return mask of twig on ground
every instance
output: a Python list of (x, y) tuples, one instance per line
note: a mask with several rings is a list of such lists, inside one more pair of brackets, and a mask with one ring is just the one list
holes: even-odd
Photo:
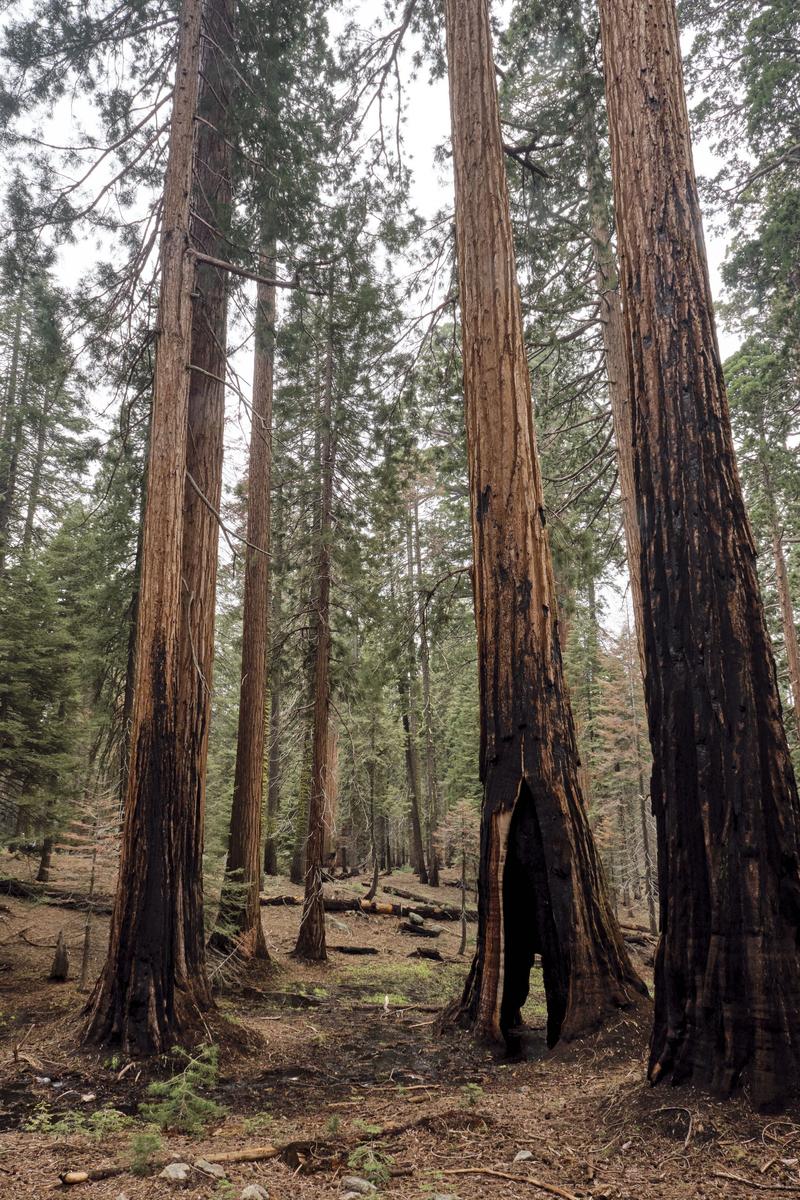
[(455, 1168), (445, 1169), (440, 1172), (445, 1175), (469, 1175), (473, 1174), (484, 1175), (507, 1180), (520, 1184), (524, 1184), (535, 1187), (552, 1195), (559, 1197), (563, 1200), (578, 1200), (574, 1193), (569, 1192), (555, 1185), (548, 1184), (532, 1177), (528, 1177), (490, 1169), (489, 1168)]

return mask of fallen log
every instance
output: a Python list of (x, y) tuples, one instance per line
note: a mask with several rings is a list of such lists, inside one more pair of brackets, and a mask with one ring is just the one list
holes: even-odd
[(110, 914), (112, 910), (112, 902), (110, 897), (95, 896), (90, 897), (86, 894), (42, 884), (30, 883), (10, 877), (0, 879), (0, 893), (24, 900), (42, 902), (52, 906), (83, 911), (88, 909), (97, 914)]
[[(439, 915), (439, 919), (460, 920), (462, 915), (460, 906), (444, 905), (432, 905), (426, 898), (407, 890), (384, 884), (382, 890), (391, 895), (414, 902), (413, 906), (416, 911), (422, 912), (422, 908), (435, 909)], [(477, 910), (467, 908), (465, 912), (467, 920), (472, 922), (477, 921)]]
[(409, 934), (413, 936), (427, 938), (435, 938), (439, 937), (441, 932), (439, 929), (435, 929), (421, 925), (417, 925), (410, 922), (404, 922), (399, 926), (400, 932)]
[(370, 946), (342, 945), (329, 945), (328, 950), (347, 955), (377, 955), (379, 952), (377, 948)]
[[(460, 910), (449, 907), (441, 907), (420, 902), (410, 905), (378, 900), (369, 900), (356, 898), (324, 897), (324, 911), (333, 913), (355, 911), (367, 914), (406, 917), (413, 911), (423, 918), (443, 921), (460, 920)], [(260, 902), (262, 906), (279, 907), (283, 906), (298, 907), (303, 903), (302, 898), (288, 895), (280, 896), (262, 896)]]
[[(295, 1140), (279, 1146), (267, 1145), (248, 1147), (233, 1151), (203, 1154), (206, 1162), (222, 1165), (246, 1162), (255, 1162), (279, 1157), (294, 1169), (302, 1168), (305, 1159), (316, 1158), (318, 1164), (326, 1159), (330, 1162), (340, 1161), (345, 1152), (374, 1139), (375, 1133), (346, 1138), (337, 1143), (325, 1143), (313, 1140)], [(460, 1110), (431, 1114), (402, 1122), (388, 1122), (381, 1127), (380, 1137), (398, 1137), (414, 1128), (459, 1127), (463, 1129), (491, 1123), (491, 1117), (473, 1115)], [(58, 1176), (62, 1185), (69, 1186), (115, 1177), (130, 1172), (130, 1165), (116, 1165), (65, 1171)], [(158, 1157), (148, 1163), (148, 1171), (152, 1174), (173, 1159)]]

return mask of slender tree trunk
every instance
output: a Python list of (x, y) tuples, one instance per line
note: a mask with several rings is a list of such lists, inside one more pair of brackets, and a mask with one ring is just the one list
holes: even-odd
[[(428, 882), (430, 886), (439, 887), (439, 856), (436, 844), (436, 834), (439, 818), (439, 801), (430, 677), (430, 653), (427, 626), (427, 611), (424, 598), (419, 590), (418, 595), (418, 617), (420, 633), (420, 656), (423, 708), (423, 721), (425, 736), (425, 749), (428, 822)], [(422, 567), (418, 500), (414, 501), (414, 539), (417, 582), (421, 581)]]
[(406, 669), (403, 673), (400, 686), (403, 703), (403, 720), (408, 787), (409, 793), (413, 864), (421, 883), (428, 884), (428, 878), (420, 813), (420, 771), (418, 745), (418, 725), (416, 703), (416, 649), (414, 628), (417, 614), (414, 598), (414, 575), (412, 525), (409, 513), (406, 520), (407, 596), (406, 619), (407, 623), (406, 654)]
[[(247, 547), (245, 553), (241, 679), (236, 759), (226, 875), (220, 906), (220, 927), (212, 940), (219, 949), (230, 949), (235, 939), (246, 954), (261, 959), (268, 958), (260, 907), (261, 845), (268, 642), (270, 510), (275, 293), (274, 285), (258, 283), (248, 485)], [(269, 278), (274, 274), (275, 266), (274, 251), (262, 258), (262, 269)]]
[(792, 713), (797, 735), (800, 739), (800, 653), (792, 599), (779, 518), (769, 466), (766, 442), (762, 437), (760, 456), (766, 501), (768, 506), (776, 582), (789, 678), (789, 682), (793, 708)]
[[(302, 884), (305, 879), (307, 844), (309, 825), (309, 804), (312, 766), (311, 759), (312, 754), (313, 712), (305, 721), (300, 775), (298, 785), (297, 811), (295, 821), (295, 835), (292, 860), (290, 866), (290, 880), (296, 884)], [(313, 708), (313, 694), (311, 700)]]
[(480, 1035), (517, 1048), (520, 1013), (527, 997), (534, 954), (541, 953), (548, 1003), (548, 1042), (582, 1033), (606, 1019), (616, 1007), (632, 1005), (644, 988), (630, 963), (610, 907), (581, 792), (574, 725), (563, 677), (551, 556), (544, 524), (543, 494), (532, 420), (531, 390), (515, 264), (487, 0), (445, 0), (456, 199), (456, 233), (462, 327), (481, 709), (481, 776), (484, 787), (481, 836), (478, 946), (462, 1002), (462, 1014)]
[(40, 498), (41, 480), (44, 463), (46, 438), (50, 411), (52, 404), (52, 391), (48, 388), (45, 392), (41, 411), (37, 422), (36, 441), (27, 504), (22, 543), (22, 551), (25, 556), (29, 553), (32, 545), (35, 520)]
[(592, 250), (609, 396), (614, 432), (626, 553), (639, 658), (643, 677), (645, 669), (642, 617), (641, 550), (636, 501), (633, 442), (633, 417), (628, 375), (626, 337), (619, 292), (619, 281), (615, 250), (610, 236), (610, 184), (601, 154), (597, 130), (596, 100), (588, 79), (596, 70), (595, 64), (589, 62), (585, 52), (586, 38), (582, 30), (579, 35), (581, 51), (578, 65), (586, 77), (583, 92), (586, 167), (592, 239)]
[(370, 845), (373, 873), (370, 887), (364, 898), (370, 900), (374, 899), (378, 887), (380, 868), (380, 856), (376, 834), (376, 828), (377, 824), (375, 798), (376, 787), (375, 783), (376, 769), (376, 714), (373, 708), (370, 732), (370, 752), (367, 761), (367, 770), (369, 785), (369, 823)]
[(44, 839), (42, 845), (42, 852), (36, 878), (37, 882), (49, 882), (54, 845), (54, 837), (48, 834)]
[(30, 345), (26, 353), (23, 374), (19, 385), (15, 382), (12, 405), (6, 423), (8, 430), (7, 456), (3, 465), (4, 470), (0, 480), (0, 571), (3, 570), (8, 549), (11, 524), (16, 497), (19, 462), (23, 447), (25, 430), (25, 407), (27, 397), (31, 352)]
[(800, 915), (800, 805), (781, 715), (780, 696), (756, 573), (755, 549), (736, 468), (724, 380), (718, 349), (683, 85), (678, 29), (673, 0), (601, 0), (600, 5), (624, 311), (626, 321), (641, 548), (647, 707), (653, 757), (652, 794), (658, 834), (661, 931), (655, 966), (656, 1004), (649, 1073), (652, 1082), (667, 1076), (726, 1094), (746, 1080), (756, 1105), (770, 1104), (796, 1091), (800, 1061), (800, 1009), (798, 995)]
[(322, 875), (325, 834), (326, 783), (329, 741), (331, 636), (330, 619), (331, 553), (336, 440), (333, 425), (333, 376), (332, 277), (329, 299), (322, 439), (322, 483), (319, 527), (320, 531), (317, 573), (316, 638), (314, 668), (312, 762), (306, 855), (304, 904), (299, 933), (294, 952), (297, 957), (313, 960), (326, 960)]
[[(195, 797), (187, 786), (187, 766), (178, 732), (183, 527), (194, 273), (192, 256), (187, 254), (194, 123), (200, 63), (201, 12), (199, 0), (184, 0), (179, 20), (178, 51), (163, 212), (161, 286), (143, 550), (131, 750), (120, 865), (107, 961), (88, 1005), (87, 1037), (93, 1041), (119, 1043), (128, 1054), (164, 1053), (179, 1041), (211, 1001), (204, 971), (195, 977), (186, 971), (186, 923), (202, 931), (202, 905), (196, 878), (198, 863), (186, 840), (196, 827)], [(202, 964), (202, 935), (189, 957)]]
[(277, 874), (276, 828), (281, 798), (281, 712), (283, 677), (283, 665), (280, 641), (282, 634), (283, 581), (282, 577), (283, 565), (282, 508), (278, 489), (275, 511), (272, 566), (273, 587), (272, 592), (272, 649), (269, 674), (270, 691), (267, 806), (267, 825), (264, 855), (264, 873), (273, 876)]
[(23, 274), (20, 284), (16, 302), (16, 311), (8, 379), (3, 409), (3, 420), (0, 429), (0, 572), (4, 568), (15, 473), (15, 448), (21, 435), (22, 423), (17, 396), (20, 354), (22, 342), (22, 320), (26, 281)]
[(644, 866), (644, 884), (648, 908), (649, 925), (651, 932), (655, 934), (658, 929), (656, 913), (653, 871), (653, 858), (647, 810), (648, 789), (646, 785), (645, 773), (641, 749), (640, 730), (632, 656), (630, 649), (632, 640), (630, 628), (626, 618), (626, 669), (628, 678), (629, 698), (634, 744), (634, 751), (637, 769), (638, 809), (642, 839)]

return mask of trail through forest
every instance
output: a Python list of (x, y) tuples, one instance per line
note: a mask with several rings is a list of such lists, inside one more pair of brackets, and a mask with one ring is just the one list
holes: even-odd
[[(535, 968), (526, 1012), (526, 1062), (503, 1061), (462, 1033), (439, 1031), (440, 1010), (459, 992), (469, 959), (458, 957), (459, 923), (427, 921), (440, 935), (429, 939), (402, 932), (403, 918), (347, 912), (327, 914), (329, 962), (311, 965), (289, 958), (296, 934), (299, 908), (268, 905), (262, 909), (272, 963), (264, 971), (246, 973), (212, 960), (218, 1011), (209, 1017), (209, 1038), (221, 1047), (218, 1076), (201, 1096), (219, 1107), (193, 1137), (168, 1128), (152, 1139), (149, 1163), (130, 1169), (145, 1122), (141, 1114), (152, 1081), (174, 1073), (164, 1058), (123, 1064), (113, 1055), (78, 1048), (81, 996), (73, 979), (58, 984), (46, 978), (59, 932), (63, 929), (77, 972), (86, 916), (78, 909), (4, 896), (0, 955), (4, 1000), (0, 1021), (0, 1195), (51, 1196), (64, 1173), (120, 1168), (120, 1174), (63, 1187), (64, 1195), (112, 1200), (183, 1196), (219, 1200), (259, 1184), (272, 1199), (343, 1196), (343, 1180), (355, 1177), (400, 1200), (559, 1195), (614, 1200), (745, 1195), (766, 1189), (800, 1191), (795, 1153), (800, 1127), (790, 1116), (774, 1121), (753, 1115), (744, 1099), (719, 1105), (688, 1089), (675, 1096), (645, 1084), (648, 1021), (622, 1015), (603, 1035), (547, 1051), (542, 973)], [(426, 888), (402, 871), (380, 882), (427, 898), (432, 905), (460, 906), (460, 890), (446, 879), (441, 889)], [(629, 928), (628, 946), (642, 975), (651, 973), (652, 946), (647, 936)], [(215, 1157), (269, 1146), (288, 1147), (282, 1155), (251, 1162), (212, 1164)], [(357, 878), (326, 887), (326, 896), (363, 897), (366, 885)], [(182, 1186), (159, 1176), (170, 1163), (189, 1163), (188, 1182)], [(105, 946), (107, 916), (94, 918), (95, 967)], [(287, 879), (275, 878), (265, 896), (301, 895)], [(0, 875), (25, 877), (23, 864), (5, 855)], [(224, 1172), (218, 1179), (193, 1166), (203, 1159)], [(397, 903), (397, 896), (380, 888), (377, 900)], [(371, 954), (349, 954), (333, 947), (371, 949)], [(435, 947), (442, 961), (416, 955)], [(475, 923), (469, 924), (468, 954), (474, 941)], [(81, 868), (72, 864), (69, 878), (80, 879)]]

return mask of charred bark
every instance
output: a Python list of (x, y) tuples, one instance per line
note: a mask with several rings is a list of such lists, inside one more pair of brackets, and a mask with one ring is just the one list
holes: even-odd
[(609, 904), (581, 793), (574, 725), (563, 677), (555, 592), (532, 417), (531, 391), (515, 265), (487, 0), (445, 0), (456, 196), (456, 232), (462, 326), (481, 709), (481, 773), (484, 789), (480, 852), (478, 945), (462, 1003), (462, 1015), (480, 1035), (515, 1047), (534, 954), (542, 955), (548, 1008), (548, 1041), (579, 1035), (603, 1022), (615, 1009), (633, 1004), (644, 989), (629, 960)]
[[(127, 1054), (166, 1052), (210, 1002), (203, 964), (202, 912), (196, 877), (185, 876), (198, 865), (191, 842), (197, 830), (194, 797), (187, 788), (184, 748), (178, 737), (183, 527), (194, 268), (188, 249), (189, 211), (193, 154), (193, 131), (200, 63), (201, 17), (199, 0), (184, 0), (179, 23), (177, 64), (164, 199), (158, 332), (146, 502), (131, 747), (119, 873), (106, 963), (88, 1005), (87, 1039), (120, 1044)], [(199, 945), (189, 957), (201, 966), (199, 977), (187, 972), (186, 924), (200, 930)]]
[(735, 462), (725, 386), (717, 341), (683, 85), (678, 29), (673, 0), (601, 0), (600, 6), (623, 299), (626, 324), (640, 534), (648, 719), (653, 752), (652, 797), (657, 822), (661, 932), (655, 967), (656, 1004), (649, 1078), (688, 1081), (723, 1095), (746, 1082), (757, 1105), (769, 1105), (796, 1091), (800, 1058), (800, 1006), (798, 1002), (800, 807), (783, 725), (777, 680), (756, 573), (755, 552)]

